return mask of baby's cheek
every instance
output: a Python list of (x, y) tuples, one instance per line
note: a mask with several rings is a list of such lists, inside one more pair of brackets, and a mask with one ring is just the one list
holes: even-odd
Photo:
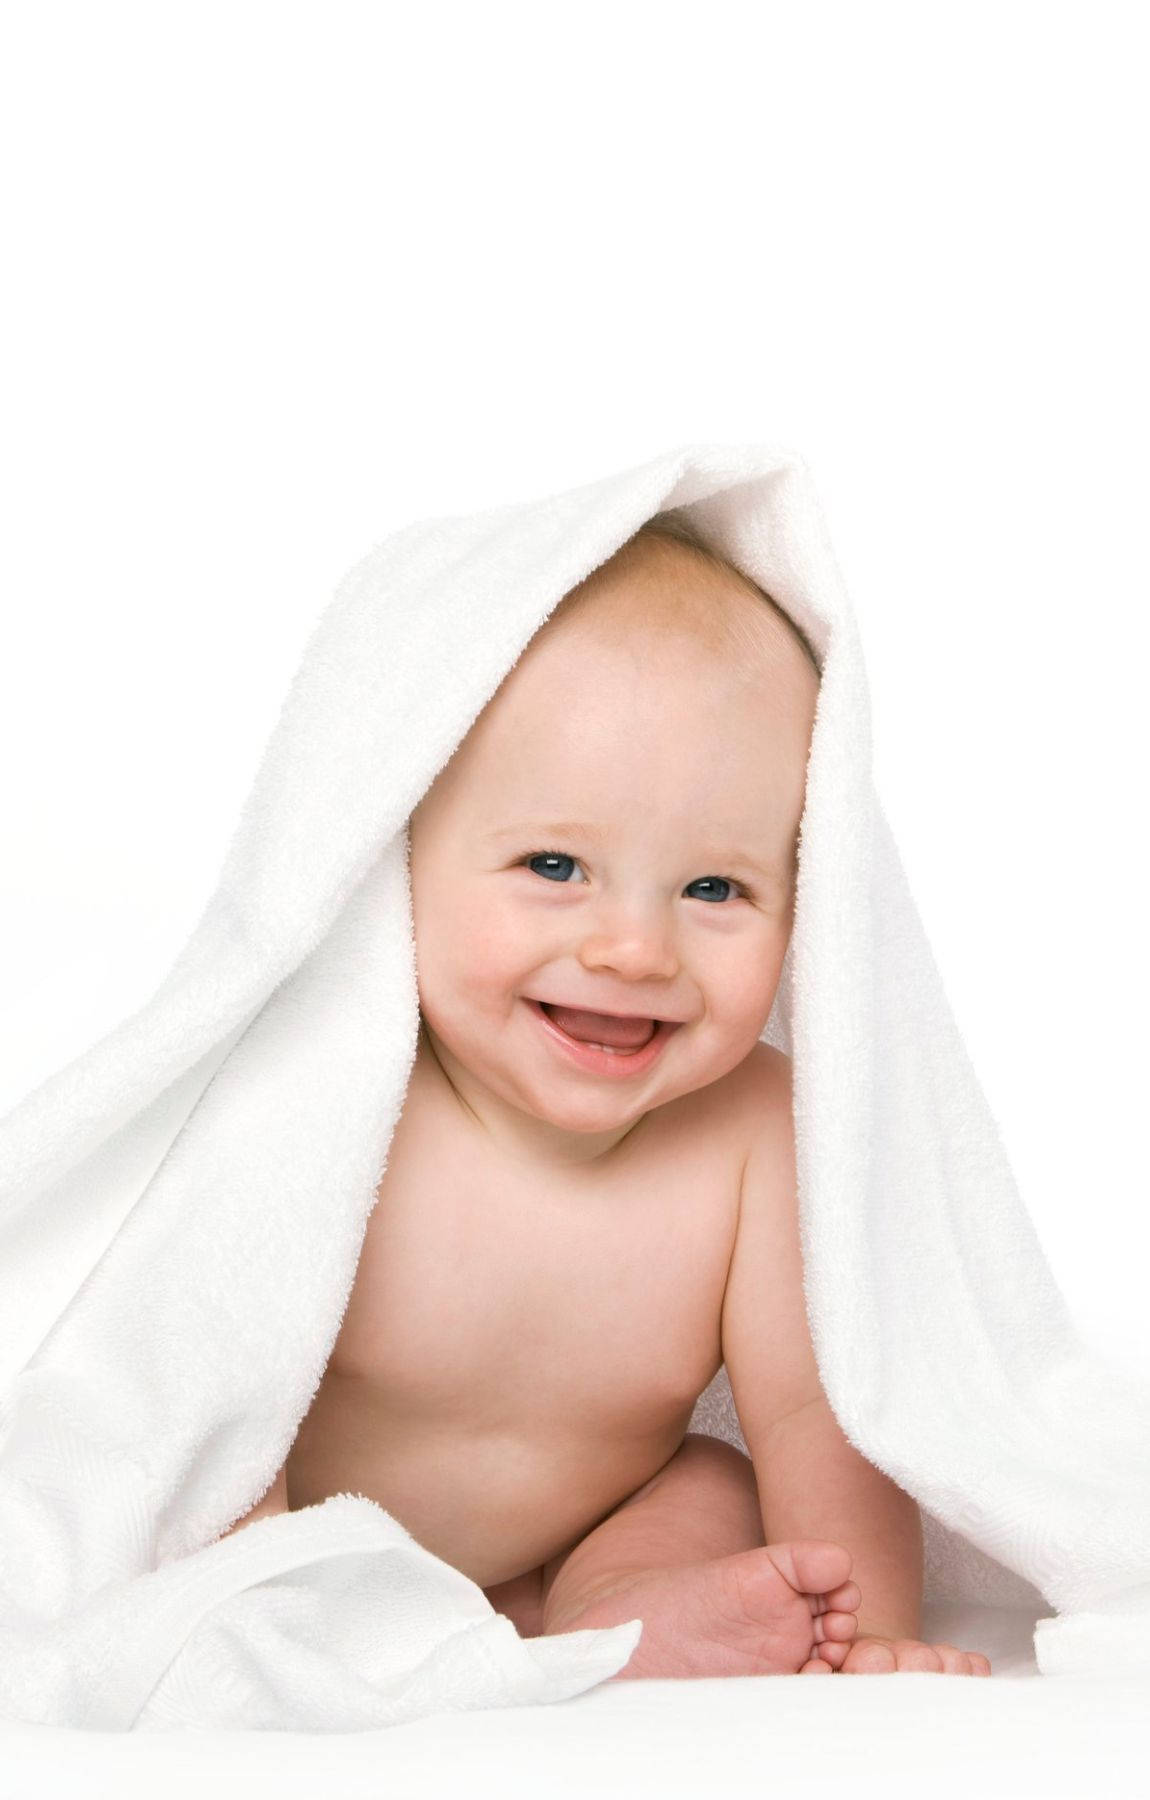
[(461, 989), (484, 1006), (497, 1005), (520, 992), (533, 967), (530, 934), (507, 918), (506, 912), (477, 910), (460, 919), (452, 934), (448, 952), (456, 981)]
[(723, 1037), (733, 1044), (744, 1044), (747, 1052), (760, 1038), (770, 1016), (778, 990), (786, 941), (772, 947), (769, 954), (748, 960), (734, 978), (717, 985), (713, 995), (713, 1015)]

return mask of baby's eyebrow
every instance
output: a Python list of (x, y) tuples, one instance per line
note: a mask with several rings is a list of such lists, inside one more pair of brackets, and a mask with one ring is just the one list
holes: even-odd
[[(602, 845), (611, 834), (607, 829), (581, 822), (529, 821), (523, 824), (499, 828), (488, 835), (488, 841), (504, 841), (510, 839), (529, 840), (543, 842), (549, 839), (557, 840), (567, 837), (580, 837), (587, 841)], [(730, 852), (712, 847), (703, 852), (704, 859), (731, 867), (741, 867), (771, 880), (782, 878), (780, 869), (768, 867), (739, 851)]]
[(556, 823), (528, 821), (524, 824), (504, 827), (490, 834), (491, 838), (519, 837), (532, 834), (536, 836), (549, 834), (557, 837), (566, 835), (581, 836), (589, 841), (604, 842), (608, 834), (604, 828), (577, 822)]

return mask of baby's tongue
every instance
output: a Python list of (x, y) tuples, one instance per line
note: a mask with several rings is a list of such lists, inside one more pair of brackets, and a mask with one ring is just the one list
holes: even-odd
[(655, 1022), (649, 1019), (623, 1019), (594, 1012), (549, 1005), (544, 1008), (551, 1018), (570, 1036), (584, 1042), (595, 1042), (626, 1050), (633, 1050), (644, 1046), (654, 1034)]

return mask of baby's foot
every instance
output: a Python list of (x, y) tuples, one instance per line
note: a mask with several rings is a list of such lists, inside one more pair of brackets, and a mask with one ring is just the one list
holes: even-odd
[(630, 1575), (595, 1597), (580, 1613), (556, 1621), (561, 1632), (610, 1626), (641, 1617), (644, 1631), (627, 1665), (610, 1679), (725, 1676), (834, 1671), (855, 1636), (860, 1590), (848, 1577), (852, 1559), (845, 1547), (826, 1540), (800, 1540), (758, 1548), (694, 1564), (657, 1568)]

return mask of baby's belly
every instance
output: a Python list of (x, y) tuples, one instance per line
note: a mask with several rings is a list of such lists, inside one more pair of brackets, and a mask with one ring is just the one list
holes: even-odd
[(520, 1432), (460, 1423), (459, 1418), (404, 1412), (372, 1381), (359, 1374), (343, 1375), (329, 1368), (286, 1462), (289, 1508), (294, 1511), (344, 1491), (373, 1499), (409, 1531), (418, 1543), (486, 1588), (535, 1569), (572, 1546), (670, 1459), (684, 1438), (696, 1396), (653, 1397), (648, 1404), (600, 1411), (590, 1407), (581, 1421), (556, 1415), (543, 1430), (537, 1424)]

